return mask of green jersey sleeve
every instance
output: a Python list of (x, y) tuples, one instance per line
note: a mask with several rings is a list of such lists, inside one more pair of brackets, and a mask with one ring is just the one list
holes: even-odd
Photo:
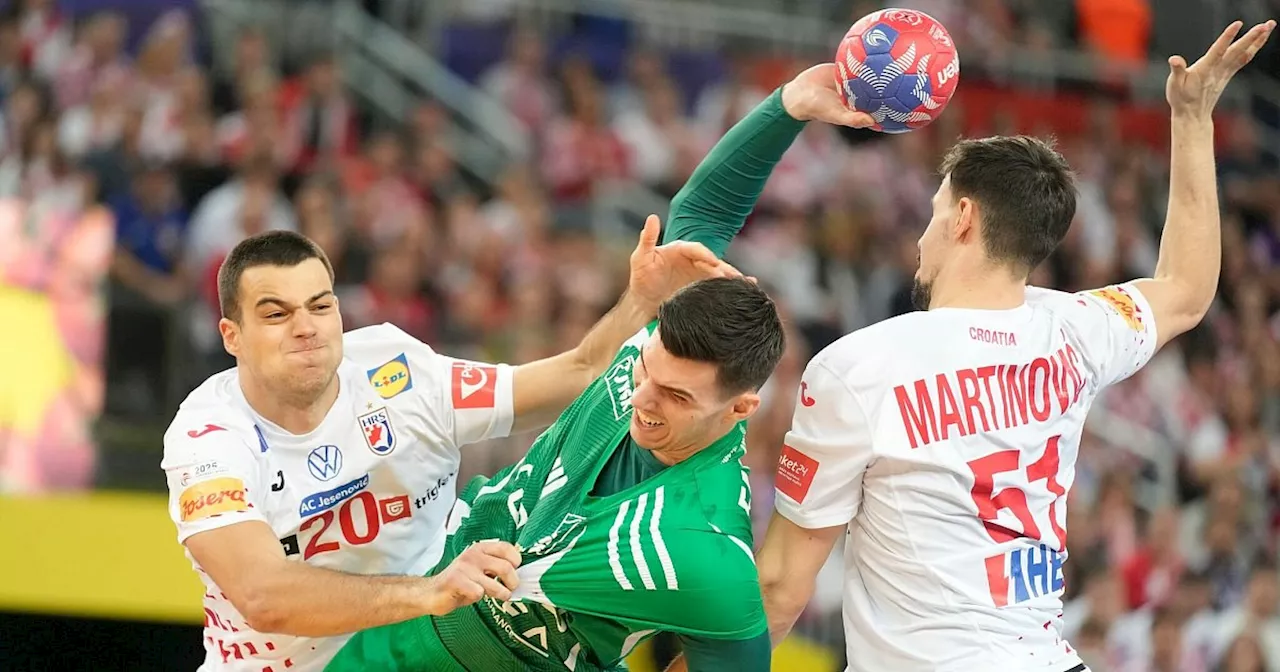
[(688, 636), (678, 636), (690, 672), (715, 672), (725, 670), (733, 670), (737, 672), (769, 672), (772, 652), (770, 636), (767, 629), (759, 634), (748, 639), (728, 640)]
[(672, 202), (663, 238), (663, 243), (683, 240), (701, 243), (718, 256), (723, 257), (730, 243), (754, 208), (773, 169), (806, 124), (793, 118), (782, 107), (780, 87), (727, 132), (704, 159)]

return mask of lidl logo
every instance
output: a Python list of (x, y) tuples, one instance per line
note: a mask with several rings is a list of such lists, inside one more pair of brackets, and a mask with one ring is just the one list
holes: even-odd
[(368, 379), (381, 398), (390, 399), (412, 388), (412, 378), (405, 354), (401, 353), (394, 359), (374, 369), (368, 370)]

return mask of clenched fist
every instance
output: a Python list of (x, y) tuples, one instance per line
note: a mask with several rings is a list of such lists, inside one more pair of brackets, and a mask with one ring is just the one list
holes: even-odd
[(472, 604), (487, 596), (503, 601), (509, 600), (512, 592), (520, 584), (515, 570), (521, 563), (520, 552), (511, 544), (499, 541), (483, 541), (471, 545), (441, 572), (429, 578), (428, 613), (432, 615), (444, 615), (458, 608)]

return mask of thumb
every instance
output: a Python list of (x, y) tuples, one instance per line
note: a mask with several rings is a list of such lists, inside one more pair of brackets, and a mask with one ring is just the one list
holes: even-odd
[(1178, 55), (1173, 55), (1168, 60), (1172, 73), (1180, 77), (1185, 72), (1188, 66), (1184, 58)]
[(875, 126), (876, 122), (874, 118), (869, 114), (862, 112), (855, 111), (845, 108), (845, 117), (843, 121), (844, 125), (854, 128), (869, 128)]
[(658, 216), (652, 214), (647, 217), (639, 241), (637, 248), (638, 251), (652, 250), (656, 247), (661, 231), (661, 223)]

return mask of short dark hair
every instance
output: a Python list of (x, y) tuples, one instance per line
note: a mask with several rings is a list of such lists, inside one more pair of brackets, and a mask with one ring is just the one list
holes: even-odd
[(245, 239), (236, 245), (220, 266), (218, 274), (218, 290), (220, 309), (223, 317), (239, 322), (240, 310), (238, 292), (241, 277), (246, 270), (260, 266), (292, 267), (311, 259), (319, 259), (325, 267), (331, 281), (335, 278), (332, 266), (323, 250), (312, 240), (298, 233), (284, 230), (272, 230)]
[(716, 364), (717, 380), (722, 392), (728, 395), (759, 389), (768, 379), (781, 358), (785, 345), (784, 331), (773, 300), (756, 284), (745, 279), (713, 278), (694, 283), (681, 290), (660, 306), (658, 312), (658, 332), (666, 351), (679, 358)]
[(1063, 156), (1055, 150), (1052, 142), (1028, 136), (997, 136), (988, 138), (962, 140), (952, 147), (943, 159), (940, 171), (942, 175), (950, 175), (952, 191), (956, 199), (967, 197), (979, 204), (982, 210), (982, 233), (986, 254), (994, 260), (1012, 265), (1030, 272), (1050, 255), (1066, 235), (1076, 210), (1077, 194), (1074, 174)]

